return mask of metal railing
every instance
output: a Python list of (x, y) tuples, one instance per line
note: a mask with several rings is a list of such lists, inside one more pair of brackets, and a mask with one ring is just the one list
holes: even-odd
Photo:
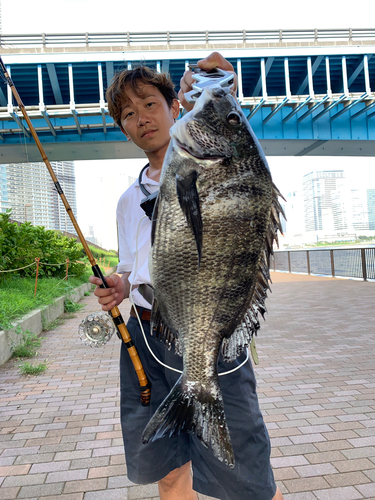
[(337, 277), (359, 278), (365, 281), (370, 280), (375, 280), (375, 246), (370, 248), (326, 249), (319, 249), (280, 251), (275, 251), (273, 256), (271, 256), (270, 269), (286, 272)]
[(169, 31), (163, 32), (144, 32), (84, 33), (0, 34), (0, 47), (7, 48), (39, 47), (78, 46), (94, 47), (101, 46), (122, 46), (135, 47), (141, 45), (166, 45), (225, 44), (230, 44), (299, 43), (303, 42), (314, 43), (335, 42), (355, 43), (361, 41), (375, 43), (375, 28), (349, 29), (321, 29), (299, 30), (265, 30), (217, 31), (202, 31), (180, 32)]

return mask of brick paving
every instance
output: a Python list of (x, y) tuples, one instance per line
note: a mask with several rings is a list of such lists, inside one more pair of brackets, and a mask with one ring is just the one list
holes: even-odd
[[(374, 323), (375, 283), (273, 273), (273, 291), (268, 301), (268, 313), (257, 340), (260, 363), (256, 368), (259, 398), (272, 441), (272, 463), (277, 482), (286, 500), (375, 500), (375, 328)], [(94, 296), (84, 297), (85, 308), (54, 330), (45, 333), (38, 360), (48, 359), (49, 369), (39, 376), (25, 377), (19, 374), (16, 361), (12, 360), (0, 367), (0, 500), (24, 499), (63, 500), (155, 500), (159, 498), (156, 485), (138, 486), (127, 479), (119, 421), (119, 395), (118, 368), (119, 340), (115, 337), (104, 347), (92, 349), (80, 343), (77, 332), (79, 322), (90, 312), (98, 309)], [(127, 318), (129, 307), (126, 303), (121, 310)], [(210, 499), (200, 495), (200, 500)]]

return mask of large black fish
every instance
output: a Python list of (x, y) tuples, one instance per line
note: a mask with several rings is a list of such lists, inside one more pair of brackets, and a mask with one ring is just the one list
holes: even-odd
[(280, 222), (279, 213), (283, 211), (277, 199), (280, 194), (272, 182), (271, 176), (263, 151), (237, 101), (228, 90), (215, 86), (206, 89), (196, 103), (194, 109), (172, 127), (170, 145), (163, 165), (159, 193), (154, 214), (150, 268), (155, 296), (152, 313), (152, 324), (158, 335), (170, 345), (174, 342), (176, 349), (183, 357), (183, 373), (167, 397), (152, 417), (142, 436), (143, 442), (149, 442), (165, 435), (173, 435), (186, 431), (195, 433), (206, 447), (211, 446), (215, 456), (230, 466), (234, 465), (234, 456), (227, 426), (217, 370), (217, 359), (221, 349), (225, 361), (233, 361), (250, 343), (253, 335), (259, 328), (258, 313), (264, 314), (269, 278), (268, 261)]

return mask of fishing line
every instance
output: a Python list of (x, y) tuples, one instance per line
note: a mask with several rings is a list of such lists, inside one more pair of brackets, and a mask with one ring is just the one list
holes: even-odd
[[(182, 374), (183, 372), (168, 365), (164, 363), (155, 355), (150, 346), (143, 328), (143, 326), (137, 310), (137, 307), (134, 302), (132, 294), (133, 287), (133, 283), (131, 281), (130, 287), (129, 299), (131, 303), (136, 314), (139, 325), (146, 345), (149, 351), (153, 357), (161, 366), (177, 373)], [(142, 220), (149, 217), (145, 214), (140, 220), (137, 228), (136, 239), (136, 252), (134, 272), (134, 278), (136, 275), (138, 264), (138, 245), (139, 231)], [(238, 370), (248, 362), (249, 358), (249, 350), (247, 347), (246, 352), (246, 357), (244, 361), (240, 365), (230, 370), (222, 372), (217, 375), (222, 376), (228, 375)]]

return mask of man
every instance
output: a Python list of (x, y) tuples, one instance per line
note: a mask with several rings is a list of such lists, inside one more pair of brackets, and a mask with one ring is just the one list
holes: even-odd
[[(157, 481), (161, 500), (197, 500), (196, 491), (225, 500), (282, 500), (282, 496), (275, 484), (269, 460), (270, 448), (269, 439), (259, 407), (255, 389), (255, 379), (250, 361), (229, 376), (222, 376), (220, 383), (236, 461), (234, 470), (219, 462), (210, 450), (206, 450), (194, 435), (186, 433), (176, 436), (162, 438), (145, 445), (141, 444), (141, 435), (149, 419), (177, 380), (179, 374), (168, 369), (181, 369), (181, 358), (169, 351), (150, 334), (150, 301), (138, 286), (151, 284), (148, 269), (148, 253), (150, 246), (151, 223), (139, 205), (145, 196), (137, 180), (120, 198), (117, 211), (119, 234), (120, 262), (116, 274), (106, 280), (110, 288), (104, 289), (96, 288), (95, 293), (103, 310), (108, 311), (131, 295), (142, 322), (145, 335), (143, 336), (133, 309), (127, 326), (152, 386), (151, 407), (141, 407), (139, 400), (138, 381), (126, 350), (122, 344), (120, 366), (121, 388), (121, 420), (129, 479), (136, 483), (145, 484)], [(144, 151), (149, 162), (139, 179), (149, 193), (157, 191), (164, 157), (170, 141), (169, 130), (179, 115), (179, 103), (169, 78), (146, 68), (127, 70), (116, 76), (106, 94), (110, 113), (125, 135)], [(233, 72), (233, 66), (218, 53), (214, 53), (198, 62), (198, 66), (207, 70), (217, 67)], [(185, 72), (180, 82), (181, 88), (178, 96), (185, 109), (190, 110), (193, 106), (187, 103), (183, 95), (190, 90), (193, 80), (190, 72)], [(241, 365), (243, 360), (238, 360), (231, 365), (219, 361), (219, 372)], [(102, 280), (91, 276), (90, 281), (99, 286)], [(193, 482), (191, 476), (191, 466), (193, 471)]]

